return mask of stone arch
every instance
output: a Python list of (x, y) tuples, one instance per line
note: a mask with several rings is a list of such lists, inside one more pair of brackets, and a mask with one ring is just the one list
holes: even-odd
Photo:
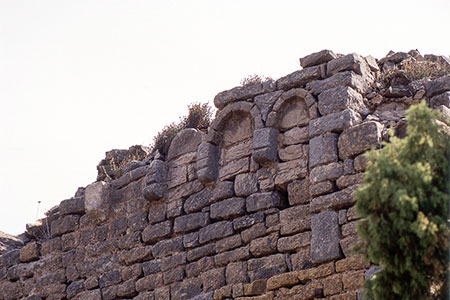
[(315, 98), (306, 90), (300, 88), (296, 89), (293, 89), (283, 93), (274, 105), (271, 113), (268, 115), (267, 126), (277, 128), (281, 131), (285, 131), (295, 127), (300, 127), (307, 126), (309, 122), (314, 116), (311, 116), (310, 112), (312, 107), (316, 104)]

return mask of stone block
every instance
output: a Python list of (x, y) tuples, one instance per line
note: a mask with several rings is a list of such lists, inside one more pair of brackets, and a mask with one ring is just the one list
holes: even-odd
[(258, 223), (241, 232), (241, 236), (242, 240), (245, 244), (247, 244), (252, 240), (258, 237), (264, 236), (266, 233), (266, 228), (264, 224), (265, 223)]
[(214, 243), (210, 243), (212, 244), (207, 244), (203, 246), (199, 247), (197, 247), (187, 252), (187, 260), (190, 262), (197, 260), (203, 257), (215, 254), (215, 247)]
[[(54, 253), (59, 251), (62, 249), (61, 242), (61, 238), (59, 237), (51, 239), (42, 242), (41, 247), (41, 254), (44, 256), (48, 254)], [(71, 249), (66, 249), (69, 250)]]
[(174, 222), (174, 232), (177, 233), (185, 233), (199, 229), (209, 224), (209, 214), (207, 213), (197, 212), (199, 213), (193, 213), (177, 217)]
[(210, 209), (210, 214), (212, 219), (228, 219), (237, 217), (242, 216), (245, 212), (245, 198), (234, 197), (227, 199), (211, 204)]
[(177, 133), (177, 134), (172, 141), (168, 151), (167, 157), (168, 161), (172, 160), (184, 154), (197, 151), (197, 148), (200, 143), (202, 139), (202, 134), (200, 131), (193, 128), (187, 128)]
[(364, 270), (359, 270), (357, 271), (352, 271), (347, 273), (343, 273), (342, 275), (342, 279), (343, 285), (344, 290), (348, 290), (357, 289), (361, 287), (364, 280)]
[(234, 196), (233, 182), (229, 181), (219, 181), (210, 189), (205, 189), (197, 193), (192, 195), (185, 201), (184, 206), (185, 213), (189, 213), (198, 211), (210, 204), (218, 201), (224, 199), (229, 198)]
[(304, 232), (296, 234), (292, 236), (285, 237), (279, 238), (277, 247), (279, 252), (289, 252), (293, 251), (298, 250), (310, 244), (311, 234), (311, 232), (307, 231), (308, 232)]
[(305, 231), (310, 229), (310, 221), (309, 208), (309, 204), (301, 205), (288, 208), (280, 211), (280, 225), (281, 223), (280, 233), (283, 235), (291, 234)]
[(228, 162), (242, 158), (248, 156), (250, 156), (252, 152), (252, 140), (248, 139), (233, 145), (225, 148), (222, 152), (222, 160), (224, 164), (228, 163)]
[(359, 114), (349, 109), (343, 111), (330, 114), (311, 121), (309, 123), (309, 133), (310, 137), (311, 137), (328, 132), (334, 132), (341, 131), (347, 128), (355, 125), (361, 123), (361, 118)]
[(434, 96), (430, 99), (430, 107), (435, 109), (442, 105), (447, 106), (445, 107), (450, 107), (450, 91), (439, 94), (438, 95)]
[(244, 157), (244, 158), (230, 162), (219, 169), (219, 179), (222, 181), (233, 178), (234, 177), (239, 174), (248, 172), (249, 171), (250, 161), (248, 157)]
[(225, 273), (226, 281), (227, 284), (232, 284), (245, 283), (249, 280), (247, 272), (247, 266), (246, 262), (234, 262), (227, 265)]
[(281, 202), (280, 196), (277, 193), (273, 192), (267, 192), (263, 193), (256, 193), (249, 196), (246, 200), (246, 208), (248, 212), (254, 212), (280, 206)]
[(256, 238), (250, 241), (250, 253), (251, 253), (253, 257), (259, 257), (266, 256), (270, 254), (275, 254), (277, 250), (277, 248), (278, 234), (271, 234), (269, 235), (264, 237)]
[(378, 65), (377, 61), (373, 56), (369, 55), (365, 57), (365, 59), (368, 65), (372, 72), (376, 72), (380, 71), (380, 69)]
[(36, 242), (31, 242), (33, 243), (26, 244), (20, 251), (20, 253), (19, 258), (21, 262), (29, 262), (40, 259), (39, 258), (39, 244)]
[(360, 93), (364, 93), (368, 90), (370, 81), (366, 78), (352, 71), (346, 71), (344, 72), (340, 72), (326, 79), (322, 80), (318, 80), (312, 81), (307, 84), (307, 88), (315, 95), (319, 94), (326, 90), (341, 86), (347, 86), (351, 87), (355, 90)]
[(170, 221), (167, 221), (159, 223), (150, 225), (145, 228), (142, 233), (142, 240), (146, 243), (154, 243), (162, 239), (170, 236), (172, 229), (172, 225)]
[(346, 71), (353, 71), (360, 75), (364, 75), (369, 72), (369, 67), (366, 62), (364, 58), (355, 53), (352, 53), (332, 60), (327, 63), (327, 76), (331, 76), (339, 72)]
[(168, 270), (164, 272), (163, 273), (163, 279), (164, 285), (168, 286), (169, 285), (173, 283), (182, 281), (184, 277), (184, 266), (181, 266), (176, 268)]
[(253, 173), (247, 173), (245, 174), (240, 174), (236, 176), (234, 183), (234, 188), (236, 196), (243, 197), (241, 196), (245, 197), (258, 191), (258, 183), (257, 176)]
[(225, 285), (225, 268), (214, 268), (216, 269), (211, 269), (202, 273), (201, 278), (203, 286), (203, 291), (207, 292), (215, 290)]
[(308, 83), (321, 77), (321, 72), (319, 66), (315, 66), (311, 67), (308, 67), (301, 70), (296, 71), (281, 78), (277, 80), (277, 88), (280, 89), (287, 90), (296, 87), (300, 87), (304, 86)]
[(121, 276), (121, 274), (119, 270), (114, 270), (114, 271), (107, 273), (99, 277), (99, 287), (103, 289), (103, 288), (115, 285), (121, 282), (122, 281)]
[(332, 89), (326, 90), (318, 95), (318, 106), (319, 112), (323, 115), (325, 115), (349, 109), (362, 113), (368, 111), (363, 101), (363, 97), (356, 91), (349, 87), (345, 86), (346, 87), (337, 87)]
[(152, 249), (152, 253), (154, 257), (159, 258), (167, 256), (181, 251), (184, 250), (183, 245), (183, 241), (182, 236), (178, 236), (180, 237), (176, 237), (169, 240), (163, 240), (158, 242), (154, 245)]
[(221, 221), (209, 225), (200, 229), (199, 234), (199, 241), (202, 245), (203, 244), (210, 241), (225, 237), (233, 234), (233, 230), (232, 223), (228, 221)]
[(147, 261), (142, 264), (142, 270), (144, 274), (144, 276), (149, 276), (147, 275), (155, 274), (161, 271), (161, 260), (159, 259), (152, 259), (154, 260)]
[(198, 276), (205, 270), (211, 269), (215, 266), (213, 257), (204, 257), (194, 262), (187, 265), (185, 269), (187, 278), (197, 277)]
[(95, 182), (87, 186), (85, 190), (85, 201), (84, 201), (86, 213), (93, 219), (106, 220), (106, 211), (109, 207), (109, 204), (103, 195), (105, 183), (100, 181), (101, 182)]
[(197, 161), (196, 163), (197, 175), (199, 179), (202, 183), (207, 183), (215, 181), (218, 175), (218, 164), (220, 155), (218, 149), (215, 145), (206, 142), (202, 142), (199, 146), (197, 152)]
[(198, 231), (196, 231), (187, 234), (183, 236), (183, 244), (185, 249), (196, 247), (200, 245), (198, 239), (199, 241), (199, 235)]
[(309, 145), (310, 149), (309, 154), (309, 167), (312, 168), (318, 165), (322, 165), (338, 161), (338, 149), (337, 145), (338, 141), (338, 135), (335, 133), (327, 133), (322, 135), (314, 137), (310, 141)]
[(263, 122), (264, 121), (266, 121), (267, 117), (273, 106), (283, 92), (284, 91), (275, 91), (273, 92), (256, 96), (255, 99), (255, 103), (260, 110)]
[(330, 193), (334, 191), (335, 187), (334, 183), (331, 181), (325, 181), (316, 183), (310, 185), (310, 193), (312, 197), (320, 196), (321, 195)]
[(233, 249), (242, 246), (242, 240), (240, 234), (235, 234), (237, 235), (230, 236), (217, 241), (215, 244), (215, 248), (217, 253), (219, 253)]
[(245, 229), (255, 224), (264, 222), (264, 213), (262, 212), (257, 212), (250, 215), (243, 216), (235, 219), (233, 221), (233, 228), (236, 230), (240, 230)]
[(311, 226), (312, 230), (311, 245), (311, 258), (314, 263), (321, 263), (342, 257), (339, 245), (340, 231), (338, 221), (338, 213), (334, 211), (325, 211), (311, 216)]
[(147, 213), (145, 212), (140, 212), (130, 216), (127, 220), (128, 229), (130, 232), (137, 231), (141, 231), (145, 228), (148, 223), (147, 218)]
[(287, 187), (288, 193), (288, 200), (290, 205), (292, 206), (309, 202), (310, 198), (310, 184), (309, 179), (303, 179), (303, 180), (291, 182)]
[(178, 167), (170, 168), (168, 169), (167, 180), (167, 184), (168, 188), (172, 188), (180, 185), (187, 182), (187, 167), (185, 166), (180, 166)]
[(339, 157), (343, 160), (347, 158), (353, 157), (369, 149), (374, 146), (376, 147), (380, 147), (382, 138), (382, 132), (383, 126), (379, 123), (375, 121), (370, 121), (355, 126), (347, 129), (343, 131), (339, 138), (338, 144), (339, 148)]
[(167, 176), (167, 166), (165, 162), (161, 160), (157, 159), (154, 159), (150, 164), (148, 169), (148, 173), (145, 179), (145, 184), (148, 185), (155, 183), (164, 184), (166, 180)]
[(339, 189), (343, 189), (353, 185), (362, 184), (364, 179), (365, 173), (357, 173), (359, 174), (349, 175), (343, 176), (339, 178), (336, 182), (336, 184)]
[(161, 259), (161, 271), (165, 271), (177, 267), (177, 266), (185, 264), (187, 262), (186, 257), (186, 253), (184, 252), (179, 252), (181, 253), (176, 253), (170, 256)]
[(201, 294), (202, 290), (202, 283), (201, 278), (191, 278), (175, 284), (170, 288), (170, 297), (168, 293), (167, 298), (158, 298), (154, 300), (173, 299), (187, 300), (192, 299), (197, 295)]
[(78, 229), (79, 225), (80, 216), (76, 215), (66, 215), (68, 216), (61, 217), (58, 219), (54, 220), (51, 224), (51, 236), (54, 237), (60, 236), (65, 233), (71, 232)]
[(225, 266), (231, 262), (234, 262), (246, 260), (250, 258), (249, 246), (246, 246), (239, 248), (229, 251), (217, 254), (214, 258), (216, 266)]
[(129, 280), (117, 286), (117, 296), (120, 297), (131, 297), (136, 295), (135, 281), (133, 280)]
[(300, 65), (304, 68), (319, 65), (327, 62), (333, 59), (337, 58), (337, 56), (333, 51), (329, 50), (321, 50), (323, 51), (316, 52), (306, 56), (302, 58), (300, 58)]
[(361, 256), (355, 255), (335, 262), (336, 270), (336, 272), (342, 272), (354, 270), (359, 270), (368, 268), (370, 265), (370, 263), (365, 261), (365, 259)]
[(317, 267), (299, 271), (298, 274), (299, 280), (304, 283), (314, 279), (321, 278), (328, 276), (334, 273), (335, 269), (334, 268), (334, 263), (330, 262), (332, 263), (323, 264)]
[(81, 281), (76, 281), (71, 283), (67, 286), (66, 293), (68, 298), (70, 299), (74, 297), (78, 294), (84, 291), (84, 286), (83, 281), (79, 280)]
[(267, 290), (277, 290), (282, 287), (290, 287), (295, 285), (299, 283), (300, 281), (298, 277), (298, 272), (293, 271), (295, 272), (290, 272), (277, 275), (276, 275), (272, 277), (267, 280)]
[(215, 96), (214, 101), (214, 105), (219, 109), (224, 108), (227, 104), (239, 101), (240, 100), (245, 100), (253, 97), (257, 95), (262, 94), (268, 91), (270, 91), (270, 87), (262, 83), (253, 83), (243, 86), (239, 86), (232, 89), (221, 92)]
[(59, 206), (59, 210), (61, 215), (72, 214), (84, 214), (85, 210), (84, 198), (82, 197), (75, 197), (77, 198), (73, 198), (61, 201), (60, 205)]
[(312, 183), (316, 183), (328, 180), (334, 180), (342, 176), (343, 172), (343, 164), (338, 162), (335, 162), (325, 165), (318, 166), (311, 170), (310, 175), (310, 180)]
[(426, 93), (429, 98), (439, 94), (441, 94), (445, 92), (450, 91), (450, 75), (446, 75), (446, 76), (441, 77), (425, 83)]
[(343, 190), (330, 194), (318, 197), (313, 199), (311, 203), (310, 209), (312, 213), (322, 211), (328, 209), (338, 209), (342, 208), (349, 207), (355, 203), (354, 197), (353, 199), (352, 194), (359, 186), (351, 186)]
[(162, 273), (158, 273), (156, 274), (152, 274), (144, 277), (136, 281), (136, 291), (141, 292), (150, 290), (154, 290), (154, 289), (163, 285), (163, 277)]
[(288, 184), (293, 181), (303, 178), (307, 175), (307, 169), (308, 159), (298, 159), (278, 164), (276, 168), (276, 172), (274, 180), (274, 184), (279, 187), (285, 189)]
[(141, 247), (133, 248), (127, 251), (123, 251), (120, 256), (121, 261), (126, 265), (131, 265), (139, 262), (143, 262), (152, 258), (152, 248), (149, 246), (145, 247)]
[(303, 145), (299, 144), (301, 145), (291, 145), (286, 147), (279, 150), (279, 157), (281, 161), (289, 161), (299, 159), (306, 159), (308, 156), (309, 149), (308, 145)]
[(248, 260), (248, 273), (250, 282), (261, 279), (267, 279), (275, 275), (287, 272), (287, 266), (285, 257), (282, 253), (260, 258), (255, 258)]
[(308, 141), (309, 139), (309, 128), (310, 127), (307, 126), (303, 127), (295, 127), (285, 132), (281, 135), (281, 141), (283, 145), (290, 145), (304, 143)]
[(259, 163), (264, 164), (276, 161), (277, 159), (278, 134), (278, 130), (274, 128), (262, 128), (254, 131), (252, 145), (254, 151), (253, 156), (254, 161)]
[(130, 280), (130, 279), (135, 281), (142, 276), (143, 272), (143, 264), (137, 263), (139, 264), (134, 264), (130, 266), (126, 266), (120, 269), (121, 272), (122, 280), (125, 281)]

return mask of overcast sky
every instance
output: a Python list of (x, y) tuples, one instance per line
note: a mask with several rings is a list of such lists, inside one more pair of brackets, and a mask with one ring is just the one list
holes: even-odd
[(450, 55), (450, 0), (412, 1), (266, 1), (262, 0), (192, 1), (78, 0), (74, 1), (54, 0), (25, 1), (17, 0), (0, 0), (0, 230), (14, 234), (23, 233), (26, 223), (35, 221), (40, 200), (39, 217), (49, 208), (74, 195), (78, 187), (87, 185), (96, 180), (96, 166), (106, 151), (115, 148), (124, 149), (136, 144), (148, 145), (163, 126), (186, 114), (188, 103), (211, 101), (218, 92), (238, 86), (242, 78), (255, 73), (278, 78), (299, 69), (298, 58), (323, 49), (345, 54), (353, 52), (382, 58), (389, 50), (406, 51), (417, 48), (422, 53)]

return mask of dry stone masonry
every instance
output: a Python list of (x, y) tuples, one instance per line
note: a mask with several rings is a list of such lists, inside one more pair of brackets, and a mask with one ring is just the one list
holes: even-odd
[[(326, 49), (300, 59), (302, 69), (274, 81), (252, 83), (219, 93), (213, 101), (219, 111), (207, 132), (188, 129), (181, 131), (172, 142), (167, 158), (157, 154), (134, 160), (119, 169), (112, 168), (146, 153), (144, 148), (133, 147), (126, 151), (111, 151), (98, 167), (99, 173), (98, 181), (78, 190), (74, 197), (63, 201), (48, 213), (48, 217), (28, 226), (22, 239), (4, 246), (0, 258), (0, 299), (70, 299), (97, 300), (128, 299), (173, 300), (184, 299), (207, 300), (233, 299), (246, 300), (322, 299), (346, 300), (361, 299), (359, 292), (363, 279), (373, 275), (377, 268), (351, 252), (357, 242), (356, 225), (359, 217), (355, 214), (353, 191), (363, 182), (365, 163), (363, 152), (373, 147), (378, 148), (390, 127), (400, 136), (404, 133), (406, 107), (423, 99), (448, 116), (450, 100), (450, 75), (436, 79), (393, 83), (389, 87), (380, 85), (377, 80), (384, 69), (393, 68), (405, 60), (418, 59), (418, 53), (391, 53), (380, 61), (355, 54), (339, 55)], [(429, 59), (447, 59), (433, 56)]]

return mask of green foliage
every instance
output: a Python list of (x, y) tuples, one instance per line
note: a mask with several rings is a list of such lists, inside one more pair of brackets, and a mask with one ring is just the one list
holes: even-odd
[(448, 222), (449, 184), (449, 162), (450, 140), (435, 121), (438, 114), (430, 109), (423, 102), (410, 108), (407, 115), (407, 137), (402, 140), (394, 137), (380, 151), (372, 150), (367, 154), (368, 166), (363, 186), (355, 192), (357, 213), (363, 218), (358, 227), (358, 233), (363, 241), (360, 251), (366, 258), (375, 264), (382, 266), (383, 270), (365, 283), (367, 295), (375, 300), (404, 299), (432, 299), (445, 297), (448, 264), (447, 257), (449, 226)]
[(151, 153), (154, 153), (157, 149), (161, 154), (165, 155), (167, 154), (171, 143), (177, 133), (184, 129), (188, 128), (192, 128), (200, 130), (206, 130), (211, 123), (212, 113), (212, 109), (208, 103), (203, 103), (203, 104), (196, 102), (188, 105), (188, 115), (180, 118), (180, 121), (177, 123), (172, 123), (164, 127), (153, 139), (153, 143), (151, 146)]

